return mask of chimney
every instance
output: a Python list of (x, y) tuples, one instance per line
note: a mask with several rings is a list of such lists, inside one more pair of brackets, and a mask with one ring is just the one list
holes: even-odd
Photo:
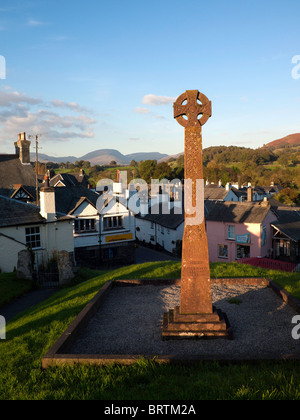
[(262, 200), (261, 205), (265, 207), (268, 206), (269, 206), (268, 198), (266, 197), (264, 197), (263, 202)]
[(252, 202), (253, 200), (253, 190), (251, 186), (248, 186), (247, 191), (247, 200), (248, 202)]
[(218, 185), (221, 189), (222, 186), (222, 182), (223, 181), (219, 180)]
[(228, 182), (226, 185), (226, 191), (230, 191), (231, 187), (232, 187), (231, 183)]
[(46, 188), (49, 188), (50, 186), (50, 181), (49, 172), (48, 170), (44, 177), (44, 184)]
[(45, 177), (45, 187), (41, 188), (40, 193), (40, 213), (48, 222), (55, 221), (56, 219), (56, 215), (55, 194), (55, 188), (49, 186), (49, 178), (47, 174)]
[(20, 160), (23, 165), (30, 165), (30, 148), (31, 142), (26, 140), (26, 133), (24, 132), (18, 134), (18, 141), (14, 143), (16, 151), (16, 153), (18, 156)]

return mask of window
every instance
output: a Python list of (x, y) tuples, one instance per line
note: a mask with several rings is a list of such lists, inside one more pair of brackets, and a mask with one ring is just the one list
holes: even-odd
[(221, 258), (228, 258), (228, 246), (226, 245), (218, 245), (218, 257)]
[(83, 233), (95, 231), (95, 219), (76, 219), (75, 222), (74, 226), (75, 228), (75, 233)]
[(286, 240), (280, 240), (279, 245), (279, 251), (278, 256), (289, 257), (290, 257), (291, 253), (291, 246), (290, 241)]
[(227, 239), (231, 240), (235, 240), (235, 226), (233, 225), (228, 225), (227, 228)]
[(26, 242), (26, 246), (32, 249), (40, 248), (41, 247), (40, 228), (38, 227), (31, 227), (25, 229)]
[(103, 224), (104, 230), (122, 229), (123, 227), (123, 217), (121, 216), (114, 216), (112, 217), (107, 217), (103, 218)]

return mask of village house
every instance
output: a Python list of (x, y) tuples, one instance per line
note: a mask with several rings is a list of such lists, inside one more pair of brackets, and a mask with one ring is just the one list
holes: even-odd
[[(267, 201), (265, 200), (259, 203), (247, 202), (230, 202), (205, 200), (205, 214), (210, 260), (212, 262), (233, 262), (243, 258), (272, 257), (273, 253), (272, 234), (273, 225), (277, 223), (277, 216)], [(162, 211), (155, 211), (143, 216), (140, 215), (136, 216), (136, 235), (139, 242), (152, 246), (161, 248), (168, 252), (173, 254), (179, 251), (182, 240), (184, 228), (184, 214), (175, 214), (174, 207), (170, 209), (170, 214), (162, 214)]]
[(239, 197), (240, 197), (236, 192), (236, 190), (232, 187), (230, 183), (227, 183), (225, 188), (221, 186), (220, 181), (219, 184), (212, 184), (206, 183), (204, 191), (204, 196), (205, 200), (222, 201), (232, 201), (236, 202), (239, 201)]
[(83, 169), (80, 169), (79, 173), (65, 173), (55, 174), (54, 171), (51, 171), (50, 176), (49, 185), (55, 187), (69, 187), (80, 186), (86, 188), (90, 188), (90, 184), (88, 178)]
[(54, 208), (54, 192), (49, 190), (43, 189), (41, 192), (41, 208), (34, 205), (22, 202), (2, 196), (0, 196), (0, 267), (3, 272), (11, 272), (17, 267), (18, 259), (18, 253), (23, 250), (30, 249), (34, 252), (34, 269), (39, 271), (39, 267), (47, 265), (48, 261), (59, 251), (66, 251), (70, 253), (72, 258), (74, 254), (73, 223), (72, 219), (62, 214), (55, 213)]
[(232, 262), (244, 258), (251, 258), (271, 256), (272, 248), (272, 232), (271, 223), (277, 221), (277, 218), (271, 210), (271, 208), (267, 201), (260, 203), (250, 203), (212, 202), (206, 201), (205, 205), (206, 209), (206, 224), (209, 252), (211, 262)]
[(276, 208), (274, 211), (278, 218), (279, 219), (271, 223), (272, 229), (272, 253), (273, 258), (283, 261), (295, 263), (300, 263), (300, 208), (292, 208), (284, 206)]
[(180, 254), (181, 246), (184, 228), (184, 214), (175, 214), (174, 207), (170, 210), (170, 214), (152, 214), (150, 213), (144, 216), (138, 215), (136, 218), (136, 237), (139, 242), (161, 248), (172, 254)]
[(81, 265), (87, 265), (91, 267), (100, 267), (104, 264), (110, 264), (115, 265), (135, 262), (135, 219), (133, 214), (124, 203), (118, 200), (117, 196), (113, 197), (104, 209), (98, 209), (97, 203), (100, 196), (98, 193), (86, 188), (79, 186), (71, 186), (67, 187), (55, 187), (55, 200), (57, 210), (73, 218), (74, 227), (74, 238), (75, 258), (77, 263)]
[(279, 191), (279, 187), (272, 182), (270, 186), (266, 187), (256, 186), (252, 186), (250, 182), (245, 186), (228, 182), (224, 188), (220, 180), (218, 184), (210, 183), (206, 180), (205, 189), (205, 199), (208, 200), (218, 201), (222, 201), (247, 202), (245, 201), (254, 202), (259, 202), (265, 199), (269, 199), (275, 195)]

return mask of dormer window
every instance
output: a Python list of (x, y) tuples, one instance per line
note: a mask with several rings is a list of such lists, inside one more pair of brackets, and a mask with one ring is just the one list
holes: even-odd
[(95, 219), (76, 219), (74, 225), (76, 235), (77, 234), (87, 233), (96, 231), (95, 223)]
[(113, 216), (111, 217), (104, 217), (103, 220), (103, 226), (104, 230), (122, 229), (123, 227), (123, 217), (121, 216)]

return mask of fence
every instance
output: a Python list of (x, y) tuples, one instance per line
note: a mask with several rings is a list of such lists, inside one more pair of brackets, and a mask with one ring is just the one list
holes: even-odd
[(300, 272), (300, 264), (288, 262), (266, 258), (243, 258), (238, 261), (239, 263), (248, 264), (254, 266), (263, 268), (270, 269), (278, 270), (286, 272)]

